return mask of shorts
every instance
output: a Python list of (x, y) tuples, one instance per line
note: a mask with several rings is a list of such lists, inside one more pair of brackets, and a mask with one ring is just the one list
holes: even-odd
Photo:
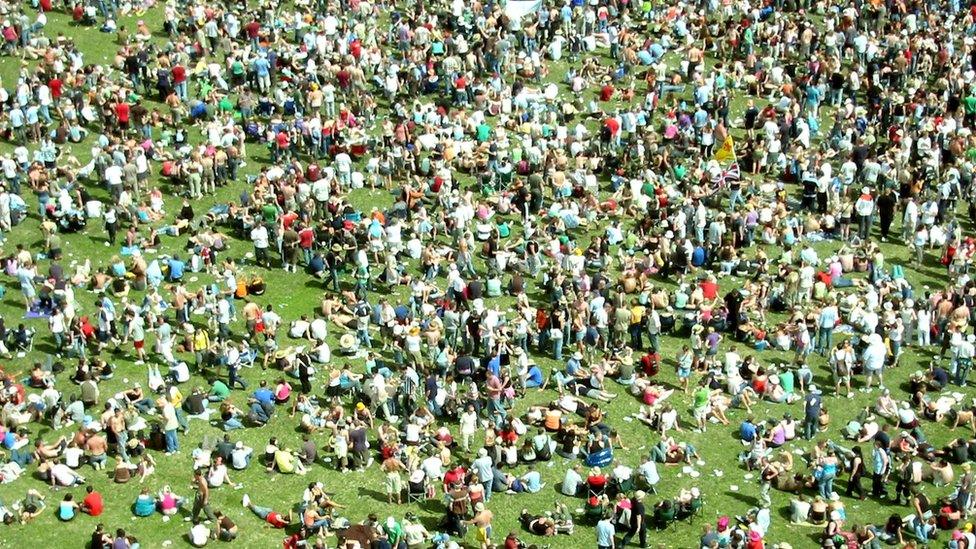
[(402, 490), (402, 479), (398, 473), (388, 473), (386, 477), (386, 486), (387, 494), (399, 494)]
[(695, 408), (693, 412), (695, 420), (699, 420), (706, 419), (710, 409), (707, 405), (703, 407)]
[(140, 350), (144, 348), (145, 341), (143, 340), (137, 340), (139, 341), (134, 341), (133, 344), (135, 349)]
[(477, 532), (477, 540), (481, 543), (487, 543), (489, 538), (488, 529), (483, 527), (478, 527)]

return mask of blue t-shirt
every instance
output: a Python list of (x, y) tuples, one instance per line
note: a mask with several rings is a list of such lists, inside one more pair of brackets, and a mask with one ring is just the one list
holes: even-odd
[(528, 370), (527, 381), (526, 379), (527, 384), (532, 384), (541, 385), (543, 381), (543, 375), (541, 370), (538, 366), (534, 365)]
[(62, 520), (71, 520), (75, 515), (75, 510), (74, 506), (62, 502), (59, 507), (58, 517)]
[(274, 394), (270, 389), (266, 388), (261, 388), (255, 391), (253, 395), (256, 400), (262, 405), (272, 404), (274, 401)]
[(744, 441), (748, 442), (752, 442), (755, 438), (756, 434), (756, 426), (749, 422), (743, 422), (740, 427), (740, 438)]
[(579, 371), (581, 367), (580, 361), (572, 359), (567, 362), (566, 370), (568, 377), (575, 377)]
[(173, 259), (169, 261), (170, 279), (176, 280), (182, 278), (185, 270), (185, 262), (179, 260)]
[(541, 474), (537, 471), (530, 471), (523, 476), (522, 480), (524, 484), (526, 491), (530, 493), (535, 493), (541, 491)]
[(596, 527), (597, 545), (602, 547), (604, 546), (608, 547), (612, 545), (613, 540), (615, 533), (615, 529), (610, 519), (606, 519), (599, 521)]

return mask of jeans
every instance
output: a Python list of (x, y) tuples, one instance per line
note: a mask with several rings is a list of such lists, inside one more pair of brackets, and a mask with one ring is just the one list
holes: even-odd
[(804, 432), (804, 438), (808, 440), (812, 439), (815, 434), (817, 433), (819, 425), (819, 418), (817, 417), (809, 418), (811, 417), (806, 417), (803, 424)]
[(562, 353), (563, 345), (564, 341), (562, 337), (557, 338), (552, 339), (554, 358), (556, 360), (562, 360)]
[(171, 453), (178, 451), (179, 448), (176, 431), (175, 429), (173, 430), (165, 430), (166, 452)]
[(869, 215), (858, 215), (858, 235), (861, 240), (865, 240), (870, 232), (872, 217)]
[(819, 327), (817, 333), (817, 342), (816, 349), (818, 353), (826, 354), (832, 346), (833, 328)]
[(262, 507), (255, 505), (251, 505), (250, 509), (256, 515), (264, 521), (273, 510), (267, 507)]
[(128, 461), (129, 458), (127, 452), (128, 431), (123, 430), (116, 434), (117, 444), (117, 453), (124, 461)]
[(229, 431), (243, 428), (244, 426), (240, 420), (235, 417), (231, 417), (223, 423), (223, 431)]
[(737, 189), (731, 191), (730, 195), (728, 211), (730, 212), (734, 212), (737, 204), (742, 203), (744, 204), (744, 199), (743, 201), (741, 190)]
[(259, 402), (253, 402), (250, 407), (250, 413), (255, 420), (261, 423), (267, 423), (271, 417), (269, 415), (261, 405)]
[(970, 370), (972, 366), (972, 359), (966, 358), (959, 358), (957, 362), (955, 380), (955, 384), (962, 386), (966, 385)]
[(827, 473), (822, 476), (818, 481), (818, 489), (821, 497), (825, 499), (829, 499), (833, 490), (833, 483), (835, 475), (831, 473)]
[(493, 479), (482, 483), (484, 490), (484, 499), (486, 503), (490, 501), (492, 493)]

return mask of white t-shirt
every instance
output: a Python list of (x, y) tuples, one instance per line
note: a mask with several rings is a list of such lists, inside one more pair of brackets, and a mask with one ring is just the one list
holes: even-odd
[(84, 451), (82, 448), (74, 447), (67, 447), (64, 452), (64, 456), (65, 464), (72, 469), (80, 467), (80, 458), (84, 455)]
[(192, 527), (190, 531), (190, 536), (191, 542), (194, 546), (201, 547), (206, 545), (209, 539), (210, 531), (206, 525), (200, 523)]
[(268, 230), (262, 225), (251, 230), (250, 236), (255, 248), (261, 249), (265, 249), (269, 247), (269, 243)]

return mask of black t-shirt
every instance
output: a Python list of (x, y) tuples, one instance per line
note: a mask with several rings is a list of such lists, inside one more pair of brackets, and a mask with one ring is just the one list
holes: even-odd
[(631, 510), (630, 527), (635, 528), (638, 526), (637, 519), (644, 516), (646, 511), (643, 502), (638, 501), (635, 499), (631, 499)]
[(230, 442), (223, 442), (218, 443), (216, 447), (217, 455), (219, 456), (226, 462), (230, 461), (235, 445)]
[(970, 443), (967, 448), (968, 457), (969, 461), (976, 461), (976, 444), (972, 443)]
[(874, 438), (875, 441), (879, 441), (882, 443), (882, 447), (886, 449), (890, 448), (890, 436), (883, 431), (879, 431)]
[(960, 445), (954, 446), (951, 450), (952, 462), (956, 464), (961, 464), (967, 461), (968, 457), (968, 447), (965, 443)]
[(353, 447), (353, 451), (364, 451), (367, 449), (366, 444), (366, 431), (360, 428), (350, 431), (349, 435), (349, 439)]
[(204, 413), (206, 409), (204, 403), (207, 397), (202, 394), (192, 394), (186, 399), (187, 411), (192, 415), (198, 415)]

